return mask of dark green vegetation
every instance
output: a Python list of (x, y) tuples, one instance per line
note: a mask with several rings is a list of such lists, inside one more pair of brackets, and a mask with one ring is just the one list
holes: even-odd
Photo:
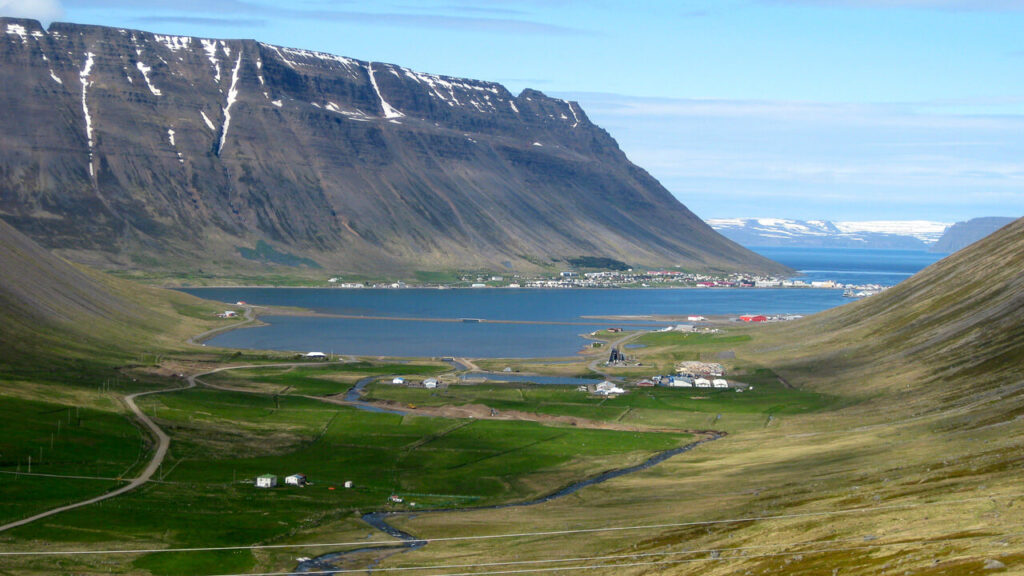
[[(793, 414), (813, 412), (836, 406), (838, 399), (827, 394), (805, 391), (787, 390), (770, 371), (761, 368), (743, 380), (757, 385), (753, 391), (738, 393), (733, 390), (666, 388), (637, 388), (624, 395), (614, 398), (597, 397), (577, 390), (571, 386), (536, 385), (517, 383), (494, 383), (450, 386), (442, 391), (380, 383), (368, 386), (366, 399), (388, 401), (419, 406), (434, 406), (480, 404), (503, 411), (510, 410), (610, 421), (641, 421), (646, 418), (661, 421), (668, 425), (681, 422), (679, 412), (717, 415), (722, 414)], [(730, 430), (728, 425), (721, 427)]]
[[(15, 520), (34, 512), (80, 500), (120, 484), (118, 478), (130, 477), (145, 460), (148, 451), (147, 440), (129, 420), (113, 411), (4, 396), (0, 402), (0, 422), (4, 423), (0, 441), (0, 524)], [(49, 476), (80, 476), (86, 478), (72, 479)]]
[[(225, 546), (274, 541), (313, 533), (322, 524), (355, 515), (357, 510), (384, 508), (391, 493), (403, 496), (409, 506), (428, 507), (476, 506), (534, 496), (641, 455), (678, 446), (692, 438), (686, 434), (638, 433), (544, 426), (534, 423), (423, 418), (364, 412), (302, 398), (209, 390), (192, 390), (147, 397), (140, 403), (172, 437), (173, 445), (156, 484), (94, 507), (68, 512), (53, 520), (17, 529), (12, 534), (18, 538), (81, 543), (155, 538), (175, 546)], [(158, 574), (224, 573), (219, 554), (155, 555), (139, 558), (135, 565)], [(256, 489), (252, 484), (254, 476), (270, 472), (282, 477), (300, 471), (314, 484), (305, 488)], [(137, 433), (133, 441), (101, 448), (109, 459), (139, 441)], [(245, 554), (228, 556), (243, 569), (253, 560)], [(44, 501), (25, 501), (22, 506), (48, 504)], [(354, 481), (354, 489), (343, 489), (344, 481)], [(197, 518), (216, 518), (216, 522), (199, 522)]]
[(258, 240), (255, 248), (237, 247), (238, 252), (243, 258), (256, 261), (267, 264), (279, 264), (285, 266), (294, 267), (303, 266), (313, 268), (322, 268), (319, 264), (312, 259), (300, 257), (286, 252), (280, 251), (276, 249), (262, 240)]
[(244, 386), (251, 386), (258, 390), (292, 394), (323, 395), (337, 394), (345, 391), (360, 378), (375, 375), (396, 375), (425, 377), (452, 370), (447, 364), (439, 365), (416, 364), (378, 363), (361, 361), (338, 364), (334, 363), (323, 365), (315, 364), (305, 367), (264, 368), (235, 370), (217, 373), (203, 379), (213, 384), (233, 387)]
[(613, 258), (589, 256), (579, 256), (581, 257), (569, 258), (566, 261), (571, 265), (577, 268), (603, 270), (624, 271), (629, 270), (631, 266), (619, 260)]

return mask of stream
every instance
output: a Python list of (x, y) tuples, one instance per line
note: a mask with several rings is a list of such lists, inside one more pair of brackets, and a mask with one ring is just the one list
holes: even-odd
[[(598, 475), (568, 485), (552, 493), (532, 500), (488, 506), (411, 511), (375, 512), (364, 514), (361, 519), (374, 528), (399, 540), (400, 542), (365, 547), (325, 554), (299, 563), (292, 574), (301, 574), (314, 573), (328, 575), (337, 574), (342, 569), (332, 564), (344, 557), (359, 553), (382, 551), (404, 552), (428, 545), (428, 540), (420, 539), (389, 524), (387, 520), (391, 517), (470, 511), (493, 510), (533, 506), (551, 501), (574, 493), (586, 487), (602, 483), (615, 478), (648, 469), (675, 456), (689, 451), (701, 445), (718, 439), (726, 435), (721, 432), (710, 432), (710, 436), (683, 446), (657, 453), (641, 463), (633, 466), (607, 471)], [(355, 392), (351, 399), (347, 394), (345, 399), (359, 406), (359, 392), (355, 389), (365, 385), (375, 378), (369, 378), (360, 381), (348, 394)], [(372, 573), (374, 565), (382, 559), (378, 559), (366, 568), (367, 573)], [(366, 406), (368, 410), (381, 411), (373, 406)]]

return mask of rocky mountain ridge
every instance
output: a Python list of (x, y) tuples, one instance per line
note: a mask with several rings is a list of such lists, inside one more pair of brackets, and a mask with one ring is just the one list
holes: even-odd
[(579, 105), (527, 90), (516, 96), (499, 84), (419, 73), (399, 66), (275, 46), (251, 40), (213, 40), (54, 22), (47, 30), (34, 20), (0, 19), (0, 216), (40, 243), (72, 259), (110, 268), (259, 269), (268, 261), (300, 267), (323, 266), (335, 271), (381, 272), (461, 268), (536, 270), (579, 256), (614, 258), (633, 265), (680, 266), (688, 269), (778, 271), (783, 268), (719, 236), (626, 157), (606, 132), (591, 123)]

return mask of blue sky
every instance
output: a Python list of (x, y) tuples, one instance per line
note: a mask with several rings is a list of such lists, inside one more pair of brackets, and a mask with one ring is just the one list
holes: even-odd
[(888, 219), (961, 220), (976, 216), (1024, 216), (1024, 0), (426, 0), (294, 0), (287, 2), (263, 0), (0, 0), (0, 14), (141, 29), (157, 32), (221, 38), (245, 38), (398, 64), (427, 72), (499, 81), (515, 92), (527, 87), (579, 101), (592, 120), (610, 132), (634, 162), (648, 170), (685, 204), (704, 218), (758, 216), (843, 220)]

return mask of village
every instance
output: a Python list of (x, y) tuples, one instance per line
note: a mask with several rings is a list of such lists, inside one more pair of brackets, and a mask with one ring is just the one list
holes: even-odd
[(407, 288), (649, 288), (795, 288), (842, 289), (847, 297), (861, 297), (876, 294), (886, 288), (876, 284), (854, 285), (828, 280), (807, 281), (799, 279), (765, 276), (748, 273), (738, 273), (723, 275), (713, 275), (671, 270), (636, 271), (630, 269), (621, 271), (584, 272), (571, 270), (548, 276), (496, 275), (463, 275), (456, 281), (444, 283), (393, 281), (347, 281), (340, 277), (332, 277), (327, 280), (328, 287), (347, 289), (380, 288), (396, 289)]

